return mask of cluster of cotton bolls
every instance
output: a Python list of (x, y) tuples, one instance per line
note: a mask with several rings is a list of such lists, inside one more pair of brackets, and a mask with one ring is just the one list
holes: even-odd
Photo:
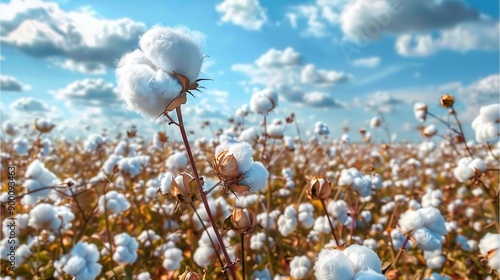
[(414, 210), (409, 210), (402, 215), (399, 220), (399, 225), (403, 233), (411, 235), (419, 247), (425, 251), (432, 251), (441, 249), (443, 238), (446, 233), (445, 220), (438, 209), (430, 206), (429, 207), (425, 207)]
[(352, 188), (352, 190), (358, 192), (361, 197), (366, 197), (370, 195), (373, 189), (377, 189), (381, 187), (381, 182), (378, 176), (363, 175), (355, 168), (351, 168), (347, 169), (343, 169), (338, 180), (338, 186), (348, 186)]
[(325, 123), (321, 122), (316, 122), (314, 130), (315, 133), (321, 136), (326, 135), (328, 135), (330, 132), (328, 127)]
[(37, 201), (44, 198), (50, 194), (48, 193), (54, 192), (52, 188), (61, 183), (59, 178), (52, 172), (45, 167), (44, 163), (39, 160), (35, 160), (30, 163), (27, 169), (25, 175), (25, 180), (22, 186), (26, 189), (27, 193), (22, 199), (22, 203), (26, 205), (35, 205)]
[(108, 192), (104, 195), (100, 197), (98, 203), (99, 211), (102, 213), (106, 213), (109, 215), (120, 214), (127, 210), (131, 206), (124, 194), (118, 192), (114, 190)]
[(89, 135), (84, 143), (84, 149), (89, 152), (94, 152), (103, 147), (103, 146), (106, 142), (106, 138), (99, 134), (94, 133)]
[(95, 244), (84, 242), (78, 242), (72, 249), (68, 255), (64, 255), (60, 260), (54, 262), (54, 266), (55, 270), (54, 277), (58, 278), (65, 274), (73, 276), (75, 280), (96, 279), (100, 274), (102, 269), (102, 265), (98, 263), (100, 257), (98, 249)]
[(461, 158), (458, 162), (456, 167), (453, 172), (455, 176), (460, 182), (464, 182), (470, 179), (475, 176), (476, 173), (481, 173), (485, 171), (486, 171), (487, 167), (485, 162), (481, 159), (477, 158), (473, 159), (469, 158)]

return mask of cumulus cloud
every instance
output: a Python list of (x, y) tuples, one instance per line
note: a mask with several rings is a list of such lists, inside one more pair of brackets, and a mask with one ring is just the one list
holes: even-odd
[(477, 20), (480, 18), (479, 12), (462, 1), (450, 0), (431, 0), (409, 1), (375, 0), (355, 0), (348, 3), (344, 8), (340, 17), (340, 24), (343, 31), (347, 36), (353, 38), (368, 37), (372, 39), (378, 38), (381, 30), (393, 33), (402, 33), (426, 31), (436, 29), (452, 27), (462, 22)]
[(64, 100), (68, 106), (79, 106), (112, 107), (120, 106), (123, 104), (119, 99), (117, 90), (112, 83), (108, 83), (101, 79), (86, 79), (75, 81), (69, 84), (64, 88), (49, 92), (53, 94), (57, 99)]
[(455, 92), (458, 98), (458, 102), (460, 102), (466, 105), (466, 109), (464, 113), (464, 117), (469, 120), (471, 120), (477, 116), (479, 112), (480, 107), (499, 102), (500, 84), (500, 74), (493, 74), (488, 76), (487, 76), (480, 79), (467, 86), (464, 86), (460, 83), (456, 83), (454, 87), (456, 91), (451, 91), (451, 93)]
[(267, 21), (267, 15), (265, 10), (260, 4), (258, 0), (225, 0), (216, 6), (216, 10), (221, 16), (221, 22), (229, 22), (235, 25), (240, 26), (248, 30), (260, 30)]
[(376, 56), (372, 57), (364, 58), (362, 58), (355, 60), (352, 63), (353, 66), (362, 67), (373, 68), (378, 66), (379, 65), (381, 60), (380, 57)]
[(286, 17), (288, 21), (293, 28), (298, 28), (298, 21), (305, 21), (306, 28), (300, 34), (304, 36), (315, 37), (324, 37), (331, 34), (330, 29), (331, 25), (338, 25), (341, 11), (343, 7), (347, 2), (347, 0), (317, 0), (316, 2), (309, 4), (304, 4), (292, 6), (286, 14)]
[(0, 90), (5, 91), (9, 91), (18, 92), (25, 91), (31, 89), (31, 86), (29, 85), (24, 84), (18, 81), (15, 77), (11, 76), (4, 75), (0, 75)]
[(361, 100), (360, 98), (356, 97), (353, 101), (353, 106), (365, 108), (366, 111), (372, 111), (384, 113), (390, 113), (394, 111), (396, 106), (404, 105), (408, 105), (410, 102), (405, 100), (400, 97), (394, 97), (398, 94), (391, 94), (387, 92), (378, 91), (374, 93), (367, 96)]
[[(298, 104), (314, 107), (318, 107), (320, 102), (324, 102), (323, 106), (330, 107), (340, 107), (339, 103), (329, 97), (328, 94), (315, 92), (313, 91), (317, 88), (333, 88), (333, 87), (351, 80), (352, 76), (346, 73), (332, 70), (323, 69), (319, 69), (313, 64), (303, 64), (301, 54), (290, 47), (281, 50), (271, 49), (255, 60), (253, 64), (236, 64), (232, 66), (232, 70), (238, 72), (242, 72), (250, 78), (249, 84), (262, 85), (277, 90), (279, 94), (289, 101)], [(306, 97), (307, 93), (310, 96)]]
[(146, 29), (145, 24), (125, 18), (111, 20), (103, 18), (89, 8), (68, 12), (61, 9), (57, 3), (52, 3), (35, 0), (26, 1), (18, 0), (13, 0), (9, 3), (1, 3), (2, 16), (0, 20), (0, 42), (10, 45), (26, 53), (35, 57), (56, 59), (56, 65), (79, 72), (92, 73), (100, 72), (107, 67), (114, 67), (115, 60), (119, 58), (124, 52), (136, 46), (137, 39)]
[(345, 106), (332, 98), (327, 94), (322, 92), (309, 92), (304, 94), (303, 99), (304, 103), (309, 106), (313, 107), (324, 108), (335, 108), (333, 107), (341, 108)]
[(499, 43), (500, 23), (492, 21), (486, 21), (473, 22), (461, 24), (455, 27), (441, 31), (437, 36), (430, 33), (426, 34), (407, 34), (399, 36), (396, 42), (396, 49), (398, 53), (404, 56), (427, 56), (436, 52), (447, 49), (461, 52), (465, 52), (473, 50), (487, 50), (496, 51), (499, 47)]
[(24, 97), (16, 100), (12, 103), (10, 104), (10, 108), (17, 111), (26, 112), (50, 112), (51, 110), (50, 106), (48, 105), (44, 102), (40, 100), (30, 97)]

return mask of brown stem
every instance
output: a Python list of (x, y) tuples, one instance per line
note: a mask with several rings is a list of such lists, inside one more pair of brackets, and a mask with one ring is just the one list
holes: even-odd
[[(405, 250), (406, 245), (410, 238), (410, 235), (408, 234), (406, 234), (406, 237), (396, 257), (386, 268), (382, 270), (382, 273), (385, 274), (390, 268), (393, 264), (396, 265), (398, 261), (401, 257), (403, 254)], [(394, 244), (391, 244), (391, 246), (394, 246)]]
[(328, 213), (326, 205), (323, 199), (320, 199), (322, 206), (325, 212), (326, 216), (327, 217), (330, 228), (331, 228), (332, 234), (336, 243), (336, 246), (339, 247), (341, 245), (337, 236), (335, 232), (334, 226), (332, 222)]
[(234, 280), (238, 280), (235, 272), (234, 265), (226, 249), (222, 238), (217, 227), (216, 223), (208, 203), (207, 197), (205, 193), (196, 167), (195, 162), (186, 133), (181, 110), (180, 106), (176, 108), (178, 120), (179, 127), (183, 141), (193, 173), (195, 180), (200, 196), (208, 217), (213, 228), (218, 242), (226, 261), (226, 265), (222, 268), (223, 272), (227, 266), (231, 275)]

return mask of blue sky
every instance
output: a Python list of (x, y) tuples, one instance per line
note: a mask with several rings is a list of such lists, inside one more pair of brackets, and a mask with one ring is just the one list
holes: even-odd
[[(140, 35), (156, 24), (167, 26), (184, 25), (207, 35), (203, 51), (208, 56), (199, 76), (214, 79), (203, 83), (208, 88), (184, 105), (190, 118), (186, 119), (193, 130), (198, 130), (200, 121), (208, 119), (217, 127), (228, 128), (226, 119), (250, 99), (252, 92), (269, 87), (280, 93), (279, 105), (269, 119), (282, 119), (293, 111), (306, 131), (312, 132), (316, 121), (326, 122), (334, 139), (342, 135), (342, 127), (349, 124), (352, 139), (360, 139), (356, 132), (361, 127), (369, 129), (369, 120), (381, 111), (390, 129), (400, 139), (421, 140), (415, 127), (420, 125), (413, 117), (413, 102), (423, 101), (439, 116), (447, 112), (438, 106), (439, 97), (446, 92), (455, 95), (458, 101), (456, 107), (464, 121), (466, 129), (470, 133), (470, 122), (477, 114), (481, 106), (499, 102), (499, 1), (425, 0), (358, 0), (276, 1), (241, 0), (195, 1), (62, 1), (0, 1), (1, 83), (2, 121), (9, 119), (18, 123), (29, 122), (35, 117), (50, 117), (56, 123), (60, 134), (74, 134), (81, 130), (80, 125), (91, 124), (91, 129), (97, 131), (103, 126), (113, 130), (118, 122), (125, 126), (134, 123), (147, 133), (162, 128), (125, 109), (115, 88), (116, 82), (114, 71), (116, 60), (136, 47)], [(378, 129), (371, 132), (375, 139), (381, 139), (386, 134)], [(249, 121), (258, 122), (259, 116), (251, 116)]]

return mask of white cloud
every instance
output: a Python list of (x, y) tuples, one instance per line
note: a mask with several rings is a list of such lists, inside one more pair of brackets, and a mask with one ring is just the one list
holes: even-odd
[(348, 2), (345, 0), (317, 0), (316, 2), (309, 4), (304, 4), (292, 6), (286, 14), (286, 16), (290, 24), (293, 28), (297, 28), (298, 24), (298, 21), (304, 19), (306, 23), (306, 27), (301, 33), (303, 36), (318, 37), (318, 38), (327, 36), (331, 33), (329, 29), (332, 25), (338, 25), (340, 13), (343, 7)]
[(313, 64), (307, 64), (302, 68), (301, 75), (301, 82), (304, 84), (313, 84), (319, 86), (331, 86), (348, 81), (352, 78), (351, 75), (341, 72), (330, 70), (317, 69)]
[(15, 77), (11, 76), (4, 75), (0, 75), (0, 90), (5, 91), (21, 92), (23, 91), (30, 90), (32, 86), (24, 84), (18, 81)]
[(19, 0), (13, 0), (9, 3), (0, 5), (2, 16), (0, 20), (0, 42), (11, 45), (32, 56), (44, 58), (63, 58), (63, 62), (57, 64), (63, 67), (82, 72), (92, 72), (96, 69), (102, 69), (106, 67), (114, 67), (115, 60), (125, 52), (136, 46), (138, 36), (146, 30), (145, 24), (125, 18), (111, 20), (103, 18), (89, 8), (68, 12), (61, 9), (57, 3), (49, 3), (38, 0), (23, 1)]
[(57, 99), (64, 100), (68, 106), (81, 106), (104, 107), (108, 108), (121, 106), (123, 102), (118, 98), (118, 93), (113, 84), (105, 82), (103, 79), (86, 79), (75, 81), (69, 84), (64, 88), (49, 92), (53, 94)]
[(221, 22), (229, 22), (236, 25), (240, 26), (248, 30), (260, 30), (267, 21), (266, 11), (263, 9), (258, 0), (225, 0), (216, 6), (216, 10), (221, 16)]
[(214, 89), (210, 89), (212, 90), (208, 90), (204, 91), (204, 94), (214, 97), (215, 101), (222, 104), (226, 104), (227, 103), (227, 99), (229, 95), (230, 94), (226, 91)]
[(250, 79), (249, 84), (254, 84), (261, 85), (278, 90), (278, 93), (287, 100), (296, 104), (301, 104), (307, 106), (319, 107), (321, 101), (325, 107), (340, 107), (338, 103), (327, 95), (323, 93), (319, 94), (316, 92), (306, 97), (306, 92), (313, 92), (318, 87), (323, 88), (327, 87), (331, 88), (339, 84), (347, 82), (351, 80), (351, 75), (333, 70), (319, 69), (313, 64), (302, 65), (301, 60), (301, 55), (292, 48), (287, 48), (282, 51), (274, 49), (268, 51), (257, 59), (253, 64), (236, 64), (232, 66), (232, 70), (246, 74)]
[(457, 101), (467, 106), (464, 113), (464, 117), (469, 120), (471, 120), (476, 117), (479, 113), (480, 107), (496, 103), (499, 103), (500, 93), (500, 74), (493, 74), (486, 77), (482, 78), (467, 86), (463, 86), (459, 83), (456, 84), (455, 89), (456, 95), (459, 99)]
[(352, 65), (359, 67), (363, 67), (372, 68), (377, 67), (380, 63), (381, 59), (379, 58), (381, 57), (375, 56), (374, 57), (362, 58), (355, 60), (352, 63)]
[(62, 61), (59, 59), (50, 59), (53, 63), (55, 65), (61, 68), (69, 70), (73, 72), (77, 72), (89, 74), (105, 74), (106, 70), (106, 65), (102, 64), (103, 63), (93, 61), (87, 62), (78, 62), (70, 59), (66, 59)]
[(327, 94), (322, 92), (308, 92), (303, 96), (303, 100), (305, 104), (312, 107), (325, 108), (331, 108), (336, 107), (340, 108), (345, 106), (343, 105), (332, 98)]
[(17, 99), (12, 103), (10, 104), (10, 108), (17, 111), (26, 112), (49, 112), (51, 111), (51, 107), (44, 102), (40, 100), (30, 97), (24, 97), (22, 98)]
[(464, 23), (452, 28), (441, 31), (436, 37), (431, 34), (406, 34), (399, 37), (396, 42), (396, 49), (398, 53), (404, 56), (427, 56), (442, 50), (452, 50), (461, 52), (465, 52), (473, 50), (488, 50), (497, 51), (499, 47), (499, 43), (500, 23), (491, 21), (481, 21), (477, 22)]
[(274, 68), (292, 66), (296, 66), (300, 64), (301, 60), (301, 55), (292, 48), (288, 47), (282, 51), (272, 48), (258, 58), (255, 62), (256, 65), (263, 68)]
[(462, 22), (476, 20), (478, 20), (480, 16), (479, 12), (462, 1), (450, 0), (430, 0), (408, 1), (378, 0), (355, 0), (348, 3), (344, 8), (340, 17), (341, 28), (346, 36), (356, 39), (377, 39), (381, 34), (383, 30), (392, 33), (402, 33), (426, 31), (436, 29), (452, 27)]
[(401, 97), (394, 97), (398, 94), (391, 94), (387, 92), (378, 91), (365, 97), (361, 100), (362, 99), (356, 97), (353, 101), (353, 106), (357, 107), (361, 107), (365, 109), (365, 111), (371, 111), (385, 113), (390, 113), (394, 111), (396, 106), (412, 104), (410, 102), (400, 98)]

